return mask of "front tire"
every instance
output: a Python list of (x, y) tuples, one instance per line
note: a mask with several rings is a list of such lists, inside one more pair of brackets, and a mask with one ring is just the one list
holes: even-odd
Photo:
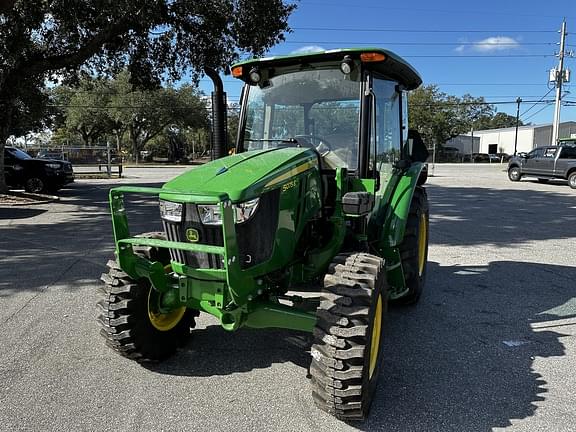
[(321, 303), (317, 311), (317, 322), (314, 332), (314, 343), (311, 349), (312, 360), (310, 368), (313, 400), (319, 408), (343, 420), (362, 420), (367, 416), (375, 391), (380, 370), (382, 349), (382, 329), (384, 314), (387, 307), (387, 288), (384, 262), (382, 258), (365, 253), (351, 253), (337, 255), (325, 277)]
[(46, 187), (45, 183), (43, 179), (39, 177), (32, 177), (28, 179), (27, 179), (24, 186), (26, 191), (32, 193), (40, 193), (45, 191)]
[(519, 167), (514, 166), (514, 167), (509, 168), (508, 173), (509, 180), (515, 182), (520, 181), (521, 177), (522, 177), (521, 172)]
[[(107, 345), (122, 356), (141, 362), (158, 362), (172, 355), (178, 347), (183, 346), (189, 337), (191, 328), (195, 326), (195, 317), (199, 312), (183, 307), (164, 313), (159, 306), (161, 302), (161, 295), (152, 288), (148, 279), (134, 280), (122, 270), (116, 261), (110, 260), (107, 265), (109, 269), (107, 273), (102, 274), (101, 279), (104, 283), (100, 290), (102, 297), (97, 305), (99, 311), (98, 320), (101, 327), (101, 333)], [(148, 259), (165, 263), (161, 258), (167, 250), (134, 246), (134, 252)], [(142, 235), (149, 238), (165, 238), (161, 233), (148, 233)]]

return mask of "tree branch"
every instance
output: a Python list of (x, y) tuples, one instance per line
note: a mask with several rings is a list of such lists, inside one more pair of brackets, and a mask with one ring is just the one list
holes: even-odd
[(91, 39), (72, 53), (51, 56), (38, 58), (33, 58), (27, 62), (23, 62), (20, 68), (21, 73), (29, 76), (44, 73), (51, 70), (58, 70), (70, 66), (76, 66), (81, 64), (100, 51), (105, 43), (125, 33), (132, 28), (130, 24), (134, 17), (130, 17), (130, 19), (121, 19), (104, 28)]

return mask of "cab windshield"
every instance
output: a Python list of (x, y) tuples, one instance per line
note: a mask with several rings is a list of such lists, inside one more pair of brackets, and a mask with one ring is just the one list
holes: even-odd
[(265, 81), (261, 86), (249, 86), (246, 114), (246, 122), (243, 143), (244, 149), (251, 150), (284, 147), (302, 147), (315, 148), (328, 166), (356, 169), (358, 162), (358, 129), (360, 113), (360, 97), (361, 83), (359, 79), (344, 74), (338, 69), (310, 69), (277, 76)]

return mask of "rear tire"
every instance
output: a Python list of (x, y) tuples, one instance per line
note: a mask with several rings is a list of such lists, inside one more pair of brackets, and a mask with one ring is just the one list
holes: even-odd
[(568, 184), (572, 189), (576, 189), (576, 171), (573, 172), (568, 175)]
[(519, 167), (514, 167), (516, 166), (509, 168), (508, 173), (509, 180), (515, 182), (520, 181), (521, 177), (522, 177), (521, 172)]
[(325, 277), (321, 303), (317, 311), (317, 322), (314, 332), (314, 343), (311, 349), (312, 360), (310, 368), (313, 400), (319, 408), (343, 420), (362, 420), (367, 416), (376, 387), (381, 364), (382, 342), (382, 323), (387, 304), (387, 288), (384, 262), (382, 258), (365, 253), (349, 253), (336, 256)]
[[(99, 310), (98, 321), (101, 327), (101, 333), (107, 345), (122, 356), (141, 362), (155, 362), (163, 360), (172, 355), (178, 347), (183, 346), (190, 335), (190, 331), (195, 325), (194, 317), (198, 316), (198, 312), (184, 307), (164, 314), (157, 312), (155, 307), (159, 300), (159, 295), (151, 286), (147, 279), (134, 280), (123, 271), (116, 261), (111, 260), (107, 263), (109, 270), (100, 277), (104, 284), (100, 289), (102, 297), (97, 304)], [(166, 264), (166, 260), (160, 258), (169, 251), (161, 249), (134, 246), (134, 252), (143, 257)], [(162, 233), (145, 233), (143, 237), (166, 239)]]
[(427, 195), (424, 188), (417, 187), (414, 192), (410, 208), (403, 241), (399, 246), (405, 283), (408, 291), (404, 296), (394, 300), (394, 304), (415, 304), (419, 299), (421, 295), (425, 284), (428, 252), (429, 236), (429, 209)]

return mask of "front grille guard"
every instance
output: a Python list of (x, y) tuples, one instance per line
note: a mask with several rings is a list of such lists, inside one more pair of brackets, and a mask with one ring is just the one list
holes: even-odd
[[(241, 270), (238, 245), (234, 220), (232, 203), (227, 194), (213, 194), (209, 195), (187, 194), (157, 188), (125, 186), (111, 189), (109, 195), (116, 251), (120, 267), (131, 277), (135, 279), (144, 277), (148, 278), (155, 289), (161, 292), (166, 292), (170, 286), (170, 282), (161, 263), (150, 261), (138, 256), (133, 253), (133, 246), (148, 246), (152, 247), (213, 254), (223, 256), (224, 269), (209, 269), (193, 268), (172, 260), (172, 268), (178, 273), (198, 280), (220, 282), (226, 283), (232, 301), (237, 304), (242, 304), (256, 285), (255, 280), (247, 275)], [(189, 243), (130, 236), (129, 225), (124, 203), (124, 195), (127, 193), (155, 195), (161, 199), (172, 200), (176, 202), (203, 204), (219, 204), (222, 216), (223, 246), (217, 246), (199, 243)]]

